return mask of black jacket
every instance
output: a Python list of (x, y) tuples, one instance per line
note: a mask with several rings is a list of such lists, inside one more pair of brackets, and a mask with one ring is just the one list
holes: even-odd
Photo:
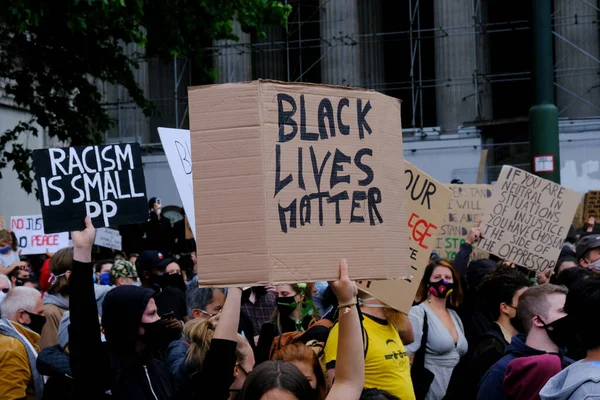
[(39, 354), (36, 361), (36, 366), (39, 373), (49, 378), (44, 386), (44, 390), (42, 400), (66, 399), (70, 400), (74, 384), (71, 371), (69, 355), (64, 351), (60, 345), (55, 345), (43, 349)]

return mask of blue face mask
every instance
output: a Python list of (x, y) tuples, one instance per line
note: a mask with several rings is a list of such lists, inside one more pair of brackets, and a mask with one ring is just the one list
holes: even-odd
[(105, 285), (110, 286), (110, 274), (108, 273), (104, 273), (100, 275), (100, 283), (101, 285)]
[(9, 246), (5, 246), (7, 247), (0, 248), (0, 254), (4, 254), (2, 255), (9, 253), (12, 249), (10, 245)]

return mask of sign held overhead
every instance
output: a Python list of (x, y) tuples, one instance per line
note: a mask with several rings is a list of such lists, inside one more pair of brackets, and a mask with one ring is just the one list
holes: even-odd
[(266, 81), (189, 88), (192, 153), (194, 176), (199, 275), (201, 284), (210, 285), (242, 284), (246, 285), (335, 279), (340, 258), (347, 258), (353, 267), (351, 278), (384, 279), (409, 276), (406, 216), (403, 209), (405, 180), (402, 158), (402, 141), (399, 100), (371, 91), (327, 86)]
[(581, 198), (581, 194), (555, 183), (514, 167), (505, 165), (500, 174), (492, 197), (488, 203), (481, 229), (482, 237), (478, 247), (506, 260), (538, 272), (554, 267), (565, 241), (568, 231)]
[(65, 232), (84, 229), (84, 216), (89, 215), (96, 227), (137, 223), (147, 221), (147, 198), (139, 143), (97, 146), (56, 148), (37, 150), (33, 153), (34, 165), (40, 197), (44, 225), (46, 233)]

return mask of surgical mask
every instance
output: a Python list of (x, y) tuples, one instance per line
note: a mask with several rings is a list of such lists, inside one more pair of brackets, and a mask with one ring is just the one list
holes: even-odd
[(278, 310), (281, 316), (289, 317), (293, 311), (297, 308), (298, 304), (295, 299), (295, 296), (290, 296), (286, 297), (281, 297), (276, 299), (277, 310)]
[(389, 306), (385, 305), (386, 304), (372, 303), (364, 303), (368, 301), (378, 300), (374, 297), (371, 297), (367, 298), (359, 299), (359, 303), (361, 307), (374, 308), (389, 308)]
[(0, 248), (0, 254), (4, 255), (9, 253), (12, 249), (10, 245), (2, 248)]
[(442, 280), (435, 282), (430, 282), (428, 291), (432, 296), (440, 298), (448, 298), (453, 291), (454, 287), (454, 283), (446, 281), (442, 279)]
[(46, 322), (46, 317), (41, 315), (35, 314), (25, 311), (29, 316), (31, 320), (31, 322), (30, 323), (26, 325), (29, 329), (41, 335), (42, 329)]
[(593, 262), (589, 262), (588, 265), (588, 269), (590, 269), (596, 271), (600, 271), (600, 259), (598, 259)]
[(547, 324), (538, 316), (544, 327), (549, 337), (558, 347), (562, 349), (566, 348), (569, 343), (571, 338), (573, 337), (572, 330), (568, 316), (563, 317), (554, 321), (554, 322)]
[(100, 284), (103, 285), (110, 286), (110, 273), (104, 273), (100, 275)]

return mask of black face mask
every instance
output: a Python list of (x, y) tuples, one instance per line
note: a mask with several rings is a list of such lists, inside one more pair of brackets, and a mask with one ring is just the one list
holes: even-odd
[(17, 287), (18, 286), (23, 286), (25, 284), (26, 280), (21, 278), (17, 278), (15, 283)]
[(151, 276), (151, 280), (153, 285), (156, 289), (161, 288), (165, 288), (167, 285), (168, 277), (169, 276), (165, 273), (161, 274), (152, 274)]
[(152, 349), (161, 349), (167, 345), (167, 341), (170, 342), (172, 336), (166, 326), (165, 321), (161, 319), (156, 321), (152, 323), (141, 323), (141, 325), (144, 329), (144, 334), (140, 338), (141, 342), (145, 344)]
[(573, 337), (572, 330), (568, 316), (563, 317), (554, 321), (554, 322), (547, 324), (538, 316), (544, 327), (549, 337), (559, 348), (563, 349), (567, 347)]
[(287, 297), (281, 297), (276, 299), (277, 309), (281, 316), (289, 317), (294, 310), (296, 309), (298, 304), (295, 299), (295, 296), (289, 296)]
[(31, 322), (30, 323), (26, 325), (29, 329), (41, 335), (42, 329), (46, 322), (46, 317), (41, 315), (35, 314), (25, 311), (29, 316), (31, 320)]
[(429, 282), (429, 293), (434, 296), (440, 298), (447, 298), (453, 291), (454, 287), (454, 283), (446, 281), (442, 279), (436, 282)]
[(182, 275), (180, 274), (170, 274), (169, 276), (167, 273), (165, 278), (163, 278), (165, 285), (164, 287), (168, 286), (174, 288), (181, 290), (184, 292), (186, 291), (186, 286)]

